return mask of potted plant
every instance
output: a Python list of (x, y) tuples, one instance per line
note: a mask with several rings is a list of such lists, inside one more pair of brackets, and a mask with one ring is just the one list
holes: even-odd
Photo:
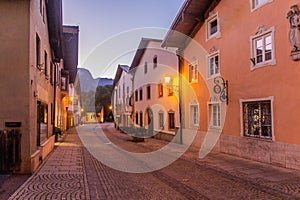
[(54, 127), (55, 143), (56, 142), (58, 141), (58, 135), (59, 137), (62, 133), (61, 129), (57, 127)]

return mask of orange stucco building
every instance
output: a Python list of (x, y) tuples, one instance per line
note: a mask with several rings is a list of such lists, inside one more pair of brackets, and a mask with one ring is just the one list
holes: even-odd
[[(199, 121), (198, 134), (207, 138), (211, 135), (217, 135), (217, 141), (212, 143), (214, 150), (242, 157), (289, 168), (300, 169), (300, 109), (298, 103), (300, 99), (300, 93), (296, 90), (299, 84), (300, 50), (300, 23), (295, 19), (300, 18), (300, 2), (296, 0), (256, 0), (246, 1), (216, 0), (212, 1), (206, 0), (186, 0), (180, 10), (163, 42), (163, 47), (177, 47), (181, 53), (180, 71), (193, 88), (196, 94), (199, 107)], [(184, 94), (184, 87), (183, 90), (184, 126), (188, 126), (188, 94)]]

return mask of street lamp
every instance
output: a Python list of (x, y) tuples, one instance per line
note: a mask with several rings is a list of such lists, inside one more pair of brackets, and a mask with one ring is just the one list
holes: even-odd
[(164, 79), (165, 83), (168, 84), (170, 83), (171, 79), (171, 77), (169, 76), (165, 76)]

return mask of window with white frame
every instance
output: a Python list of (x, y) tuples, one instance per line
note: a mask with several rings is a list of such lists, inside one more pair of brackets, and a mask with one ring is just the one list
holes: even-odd
[(219, 19), (217, 14), (215, 14), (211, 16), (207, 19), (206, 24), (207, 35), (207, 39), (210, 39), (214, 37), (220, 37), (220, 28)]
[(220, 103), (211, 103), (210, 106), (210, 127), (213, 128), (220, 128), (221, 124), (221, 110)]
[(196, 104), (192, 105), (190, 105), (190, 119), (191, 127), (198, 127), (199, 123), (199, 114), (198, 105)]
[(273, 1), (274, 0), (250, 0), (251, 4), (251, 7), (252, 11), (264, 5)]
[(189, 82), (192, 83), (197, 83), (198, 81), (198, 66), (197, 62), (193, 62), (195, 63), (191, 63), (189, 66)]
[(219, 52), (212, 54), (208, 56), (208, 75), (209, 79), (211, 77), (218, 76), (220, 73), (220, 65)]
[(164, 128), (164, 114), (161, 110), (159, 113), (159, 128), (162, 129)]
[(251, 63), (251, 69), (253, 69), (264, 66), (269, 65), (273, 65), (276, 63), (274, 49), (274, 27), (273, 27), (268, 30), (262, 32), (256, 35), (252, 36), (251, 36), (250, 40), (251, 44), (251, 59), (250, 57)]
[(242, 103), (243, 115), (243, 128), (244, 136), (254, 137), (268, 139), (272, 139), (272, 119), (271, 102), (270, 100), (266, 100), (264, 101), (244, 102)]

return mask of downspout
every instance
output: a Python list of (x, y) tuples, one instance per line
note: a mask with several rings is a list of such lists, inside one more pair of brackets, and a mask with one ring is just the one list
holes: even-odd
[(184, 123), (183, 118), (182, 99), (182, 70), (184, 62), (183, 61), (182, 53), (183, 53), (182, 49), (178, 49), (176, 53), (178, 58), (178, 66), (179, 84), (179, 89), (178, 93), (179, 97), (179, 119), (180, 123), (179, 132), (179, 140), (180, 144), (183, 144), (183, 125)]
[(53, 79), (54, 83), (54, 88), (53, 92), (54, 96), (53, 103), (53, 109), (52, 124), (53, 124), (52, 135), (55, 135), (55, 124), (56, 112), (55, 114), (56, 108), (56, 90), (57, 84), (56, 86), (57, 72), (56, 74), (57, 70), (58, 67), (56, 62), (54, 62), (54, 81)]

